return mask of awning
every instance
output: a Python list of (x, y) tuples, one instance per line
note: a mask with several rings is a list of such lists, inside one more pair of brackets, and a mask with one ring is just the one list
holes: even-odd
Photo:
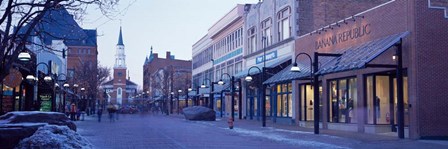
[(293, 65), (290, 65), (270, 78), (264, 82), (262, 83), (265, 84), (270, 84), (284, 82), (293, 80), (304, 79), (310, 79), (310, 64), (306, 65), (305, 65), (302, 63), (298, 63), (298, 65), (301, 69), (301, 72), (291, 72), (290, 70), (292, 66)]
[[(289, 56), (285, 56), (283, 57), (269, 61), (266, 62), (266, 67), (269, 68), (275, 67), (289, 60), (291, 60), (291, 57)], [(235, 79), (237, 79), (241, 78), (246, 77), (250, 68), (251, 67), (246, 67), (248, 68), (244, 69), (240, 72), (234, 75)], [(256, 69), (252, 69), (250, 73), (252, 75), (259, 74), (260, 72), (260, 71)], [(259, 63), (261, 64), (253, 65), (261, 68), (263, 67), (263, 63)]]
[[(365, 68), (365, 65), (369, 63), (388, 49), (396, 43), (409, 34), (409, 32), (405, 32), (401, 33), (388, 36), (368, 42), (364, 43), (363, 44), (345, 49), (338, 50), (334, 53), (342, 53), (342, 56), (336, 58), (328, 57), (323, 57), (319, 58), (320, 63), (325, 64), (320, 67), (318, 73), (316, 73), (322, 75), (332, 73), (357, 69)], [(290, 72), (292, 65), (289, 66), (267, 80), (262, 84), (270, 84), (284, 82), (292, 80), (303, 80), (310, 79), (310, 64), (309, 60), (305, 61), (299, 61), (298, 66), (303, 70), (300, 72)]]
[(227, 82), (225, 84), (221, 85), (215, 84), (213, 93), (221, 93), (222, 90), (230, 90), (230, 83), (227, 83), (231, 80), (224, 80), (224, 82)]
[(367, 64), (376, 58), (383, 53), (388, 49), (405, 37), (410, 33), (408, 32), (401, 33), (388, 36), (378, 39), (356, 46), (343, 50), (342, 56), (333, 59), (327, 62), (322, 66), (317, 73), (321, 75), (326, 74), (339, 72), (365, 68)]

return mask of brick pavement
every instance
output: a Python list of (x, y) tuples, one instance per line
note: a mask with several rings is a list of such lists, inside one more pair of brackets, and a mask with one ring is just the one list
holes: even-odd
[(327, 130), (322, 130), (320, 135), (313, 135), (313, 129), (305, 128), (300, 128), (293, 125), (267, 123), (267, 127), (263, 128), (260, 121), (252, 120), (235, 120), (235, 129), (232, 130), (228, 129), (226, 117), (213, 122), (191, 121), (185, 121), (182, 115), (173, 114), (169, 116), (161, 115), (149, 115), (135, 114), (133, 115), (121, 115), (119, 120), (112, 123), (105, 118), (102, 123), (98, 123), (94, 117), (86, 117), (86, 121), (80, 121), (76, 122), (79, 129), (79, 133), (87, 138), (94, 144), (96, 148), (231, 148), (229, 147), (238, 148), (400, 148), (404, 147), (409, 148), (448, 148), (448, 141), (429, 141), (405, 139), (401, 140), (396, 137), (350, 132)]

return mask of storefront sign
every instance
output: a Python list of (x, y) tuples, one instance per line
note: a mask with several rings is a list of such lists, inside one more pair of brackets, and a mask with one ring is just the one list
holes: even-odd
[[(277, 51), (273, 51), (273, 52), (266, 53), (265, 58), (266, 56), (266, 61), (273, 60), (271, 59), (276, 59), (277, 57)], [(256, 64), (264, 63), (263, 62), (263, 55), (259, 56), (256, 58)]]
[(358, 38), (368, 35), (371, 33), (370, 26), (370, 24), (366, 24), (362, 26), (361, 26), (342, 32), (332, 35), (332, 36), (317, 40), (315, 43), (315, 49), (325, 48), (331, 46), (337, 45), (337, 44), (341, 43)]
[(51, 111), (51, 95), (40, 95), (41, 102), (41, 106), (40, 111)]

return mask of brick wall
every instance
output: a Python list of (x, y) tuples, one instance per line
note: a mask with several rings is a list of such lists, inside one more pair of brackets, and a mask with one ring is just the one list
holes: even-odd
[[(444, 18), (444, 10), (428, 8), (428, 1), (424, 0), (419, 1), (415, 1), (415, 43), (414, 47), (413, 64), (415, 68), (416, 86), (416, 93), (418, 108), (418, 130), (421, 137), (427, 137), (448, 136), (448, 110), (448, 91), (447, 93), (448, 85), (448, 66), (446, 62), (448, 51), (447, 49), (448, 45), (448, 19)], [(430, 0), (433, 2), (444, 2), (442, 1)], [(448, 7), (446, 0), (444, 5)]]
[[(411, 138), (447, 136), (448, 132), (448, 118), (446, 118), (448, 105), (448, 91), (448, 79), (445, 78), (448, 74), (448, 66), (444, 61), (448, 53), (447, 49), (448, 45), (448, 20), (444, 16), (444, 9), (437, 9), (429, 8), (427, 0), (416, 1), (397, 0), (388, 4), (363, 14), (364, 18), (359, 18), (355, 21), (346, 21), (349, 22), (333, 29), (328, 29), (320, 34), (316, 34), (304, 36), (296, 40), (296, 48), (295, 53), (304, 52), (311, 53), (317, 50), (315, 42), (333, 35), (353, 28), (359, 26), (370, 24), (370, 35), (355, 39), (336, 45), (317, 49), (320, 52), (333, 52), (336, 50), (351, 47), (375, 39), (389, 35), (407, 31), (411, 33), (404, 39), (403, 52), (404, 67), (407, 68), (409, 89), (409, 101), (412, 106), (410, 109), (410, 132)], [(371, 69), (367, 70), (353, 71), (329, 75), (325, 78), (334, 78), (352, 75), (369, 73), (377, 71), (381, 71), (381, 69)], [(375, 61), (380, 61), (388, 57), (381, 56)], [(308, 63), (304, 57), (298, 59), (304, 61), (304, 63)]]
[(176, 60), (166, 59), (162, 58), (154, 57), (153, 61), (150, 63), (143, 66), (144, 71), (143, 80), (143, 91), (148, 91), (150, 87), (151, 79), (151, 74), (152, 74), (158, 70), (167, 68), (169, 66), (174, 66), (174, 69), (189, 69), (190, 71), (190, 77), (191, 75), (191, 69), (192, 65), (191, 61), (181, 60), (174, 59)]
[(299, 24), (298, 35), (300, 36), (307, 33), (325, 26), (329, 24), (356, 14), (369, 9), (386, 2), (391, 0), (336, 0), (338, 1), (330, 0), (312, 0), (311, 2), (307, 0), (298, 0), (298, 6)]

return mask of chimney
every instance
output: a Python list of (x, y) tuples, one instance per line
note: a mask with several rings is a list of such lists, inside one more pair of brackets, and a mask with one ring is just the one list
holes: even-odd
[(158, 53), (153, 53), (153, 59), (157, 59), (158, 57)]
[(171, 59), (171, 55), (170, 51), (167, 51), (166, 54), (166, 59)]

